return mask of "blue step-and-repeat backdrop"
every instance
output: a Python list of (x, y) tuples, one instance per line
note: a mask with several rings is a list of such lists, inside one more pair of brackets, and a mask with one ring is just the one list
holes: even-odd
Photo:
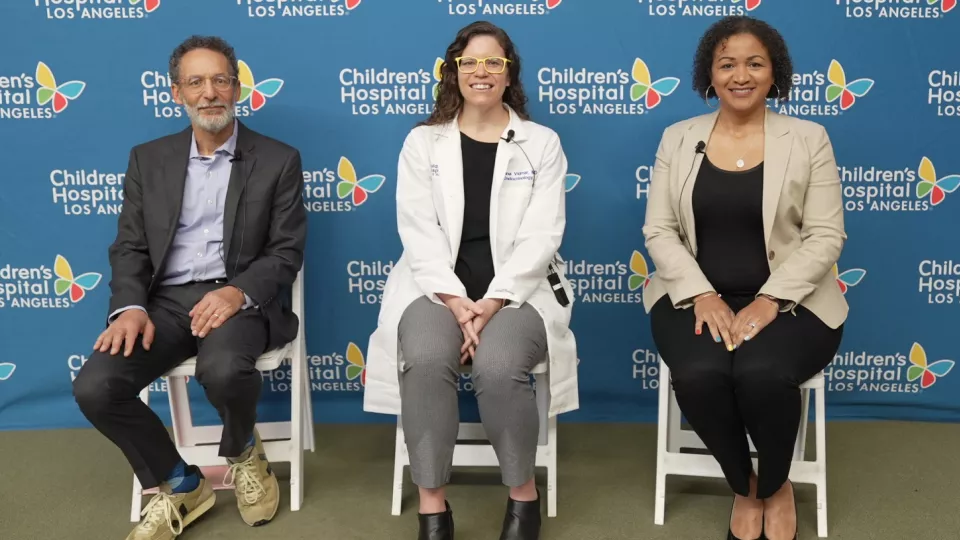
[[(658, 361), (641, 301), (645, 277), (656, 271), (643, 247), (641, 231), (655, 150), (666, 125), (710, 110), (691, 89), (691, 65), (699, 36), (723, 15), (746, 14), (767, 20), (783, 32), (795, 61), (794, 90), (779, 111), (825, 124), (834, 144), (843, 186), (849, 239), (835, 273), (852, 308), (841, 350), (827, 371), (829, 417), (960, 421), (960, 340), (960, 190), (960, 60), (956, 46), (960, 13), (954, 0), (3, 0), (0, 11), (0, 430), (87, 426), (71, 396), (71, 381), (88, 357), (107, 314), (110, 271), (106, 249), (115, 236), (129, 147), (184, 128), (187, 115), (172, 101), (166, 64), (173, 47), (193, 33), (221, 35), (234, 45), (242, 62), (241, 82), (252, 91), (236, 110), (246, 125), (297, 147), (302, 152), (310, 238), (306, 256), (306, 330), (315, 419), (321, 422), (377, 422), (393, 418), (361, 412), (365, 347), (375, 325), (384, 281), (401, 250), (395, 218), (396, 163), (405, 133), (429, 113), (437, 63), (459, 28), (477, 19), (489, 19), (510, 32), (524, 61), (523, 79), (534, 119), (558, 131), (569, 160), (567, 231), (561, 251), (578, 294), (572, 323), (579, 344), (581, 409), (561, 418), (565, 421), (653, 421), (656, 413)], [(288, 416), (289, 368), (265, 375), (264, 418)], [(365, 198), (338, 195), (349, 163), (357, 176), (386, 175), (385, 185)], [(217, 420), (194, 381), (191, 389), (200, 423)], [(151, 385), (153, 408), (168, 419), (164, 380)], [(666, 91), (632, 95), (631, 86), (638, 82)], [(679, 85), (656, 83), (677, 77)]]

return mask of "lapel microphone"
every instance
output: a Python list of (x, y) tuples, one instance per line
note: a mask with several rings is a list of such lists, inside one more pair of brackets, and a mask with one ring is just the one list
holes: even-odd
[(705, 151), (706, 143), (702, 140), (697, 142), (695, 149), (695, 154), (693, 162), (682, 185), (678, 199), (677, 208), (677, 214), (680, 231), (684, 241), (687, 240), (687, 235), (684, 227), (682, 209), (681, 205), (683, 192), (693, 170), (696, 164), (696, 155), (701, 154), (705, 156)]
[(536, 180), (537, 171), (525, 151), (522, 147), (518, 142), (514, 140), (515, 135), (515, 131), (511, 128), (507, 133), (507, 138), (500, 137), (504, 142), (516, 144), (527, 160), (533, 174), (534, 175), (533, 184), (535, 184)]
[(242, 152), (240, 149), (236, 149), (235, 152), (234, 156), (230, 159), (230, 163), (238, 162), (242, 162), (243, 161)]

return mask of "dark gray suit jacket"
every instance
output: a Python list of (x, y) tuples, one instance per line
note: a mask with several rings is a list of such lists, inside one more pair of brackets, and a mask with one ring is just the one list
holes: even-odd
[[(296, 149), (253, 131), (238, 122), (237, 161), (233, 164), (225, 201), (223, 250), (228, 282), (246, 293), (269, 322), (269, 346), (280, 346), (296, 338), (299, 322), (290, 309), (290, 290), (303, 261), (307, 224), (306, 212), (302, 200), (303, 178), (300, 154)], [(131, 305), (146, 306), (159, 284), (166, 259), (179, 221), (192, 139), (189, 129), (136, 146), (132, 150), (124, 184), (124, 196), (116, 240), (108, 250), (112, 270), (110, 312)]]

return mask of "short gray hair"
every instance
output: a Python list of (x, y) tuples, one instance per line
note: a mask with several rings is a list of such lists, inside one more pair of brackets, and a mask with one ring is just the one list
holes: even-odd
[(191, 51), (199, 49), (206, 49), (223, 54), (227, 59), (231, 67), (231, 75), (237, 77), (239, 72), (238, 61), (234, 49), (224, 39), (214, 36), (201, 36), (195, 35), (190, 37), (180, 44), (173, 52), (169, 61), (169, 74), (172, 83), (178, 83), (180, 79), (180, 63), (184, 55)]

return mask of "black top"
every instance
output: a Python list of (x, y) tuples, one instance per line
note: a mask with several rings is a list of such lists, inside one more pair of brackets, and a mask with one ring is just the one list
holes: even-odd
[(763, 193), (763, 163), (744, 171), (728, 171), (717, 168), (705, 155), (697, 177), (692, 197), (696, 228), (695, 232), (698, 249), (697, 260), (700, 268), (717, 292), (728, 295), (755, 295), (764, 285), (770, 274), (766, 253), (763, 225), (762, 201)]
[(483, 298), (495, 273), (492, 256), (489, 232), (491, 191), (498, 143), (485, 143), (474, 140), (461, 133), (464, 192), (464, 215), (461, 240), (455, 268), (455, 273), (466, 288), (468, 297), (475, 301)]

